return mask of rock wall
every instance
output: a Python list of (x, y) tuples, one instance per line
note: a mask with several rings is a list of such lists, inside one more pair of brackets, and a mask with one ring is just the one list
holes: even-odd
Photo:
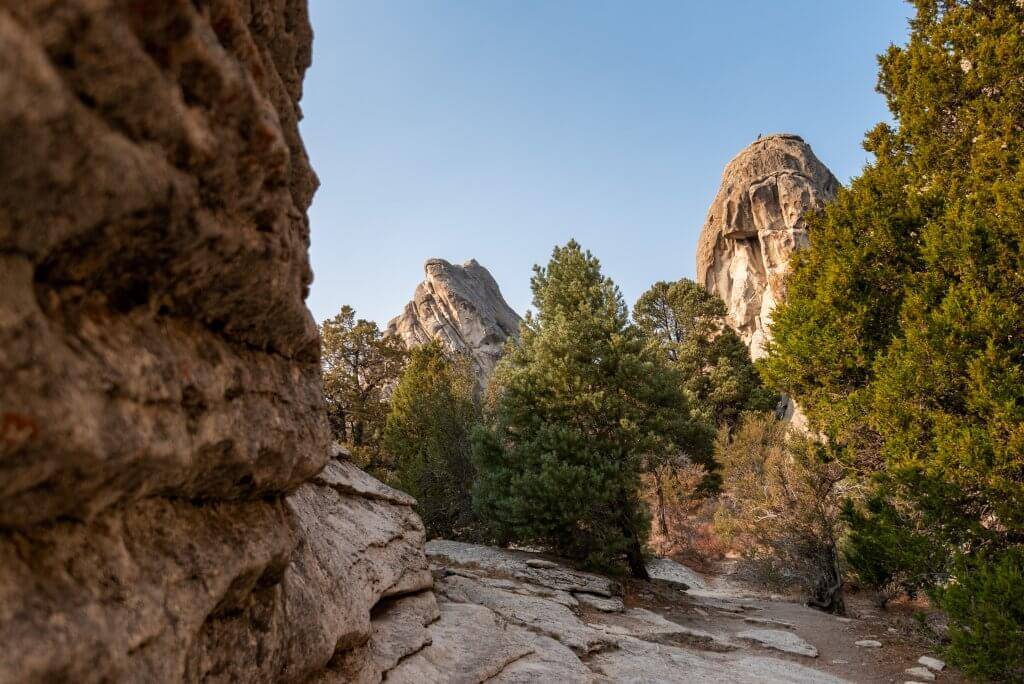
[(754, 359), (763, 357), (765, 344), (770, 334), (771, 311), (784, 296), (783, 281), (792, 252), (807, 245), (807, 234), (804, 216), (807, 211), (819, 208), (837, 193), (839, 182), (798, 135), (777, 134), (760, 138), (737, 155), (725, 168), (719, 190), (710, 208), (698, 242), (696, 279), (709, 290), (721, 296), (728, 308), (727, 320), (748, 346)]
[(425, 280), (417, 286), (412, 300), (406, 306), (403, 312), (388, 323), (387, 334), (399, 335), (410, 348), (437, 339), (452, 351), (470, 354), (481, 386), (485, 385), (501, 356), (504, 343), (510, 337), (518, 337), (520, 317), (505, 301), (496, 282), (489, 272), (475, 260), (466, 261), (462, 266), (452, 264), (442, 259), (428, 259), (424, 266)]
[(423, 529), (409, 498), (378, 483), (342, 459), (330, 459), (320, 386), (317, 331), (304, 302), (311, 279), (307, 211), (316, 183), (298, 133), (298, 105), (312, 38), (304, 0), (164, 0), (11, 0), (0, 3), (0, 334), (0, 608), (0, 682), (99, 681), (346, 681), (346, 670), (380, 671), (391, 661), (373, 656), (383, 648), (393, 661), (415, 648), (413, 639), (376, 637), (377, 617), (406, 602), (429, 604), (431, 579), (422, 550)]

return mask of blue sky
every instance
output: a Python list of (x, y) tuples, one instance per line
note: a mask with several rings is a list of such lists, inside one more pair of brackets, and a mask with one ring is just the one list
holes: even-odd
[(408, 302), (429, 256), (461, 262), (474, 257), (492, 272), (511, 306), (522, 314), (530, 305), (529, 280), (532, 264), (546, 262), (553, 246), (574, 237), (598, 256), (630, 305), (653, 281), (693, 276), (696, 240), (726, 162), (761, 133), (785, 131), (800, 134), (843, 182), (858, 173), (869, 157), (860, 145), (864, 132), (888, 115), (883, 98), (875, 92), (877, 52), (905, 40), (910, 6), (896, 0), (736, 0), (732, 2), (535, 0), (312, 0), (313, 62), (304, 82), (302, 134), (321, 184), (310, 211), (314, 281), (308, 304), (319, 322), (347, 304), (382, 326)]

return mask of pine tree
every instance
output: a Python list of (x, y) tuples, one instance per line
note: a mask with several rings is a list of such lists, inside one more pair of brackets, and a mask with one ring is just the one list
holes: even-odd
[(647, 577), (643, 554), (650, 523), (640, 496), (640, 474), (648, 461), (667, 453), (689, 450), (706, 454), (710, 445), (702, 425), (693, 419), (680, 389), (680, 378), (631, 322), (617, 286), (601, 274), (599, 261), (572, 240), (565, 247), (556, 247), (547, 268), (536, 267), (531, 283), (536, 314), (527, 315), (519, 344), (509, 349), (491, 381), (494, 407), (488, 426), (476, 431), (474, 452), (480, 475), (475, 492), (475, 507), (498, 541), (541, 545), (599, 567), (610, 567), (625, 558), (634, 577)]
[[(866, 146), (877, 158), (811, 225), (811, 249), (796, 259), (786, 304), (775, 311), (767, 379), (796, 397), (834, 444), (846, 446), (849, 465), (874, 482), (878, 499), (853, 528), (861, 562), (875, 558), (863, 574), (912, 577), (933, 586), (952, 576), (961, 589), (943, 604), (950, 610), (951, 634), (964, 633), (987, 611), (1019, 624), (986, 577), (974, 581), (980, 555), (1001, 568), (1000, 581), (1024, 577), (1020, 549), (1024, 541), (1024, 169), (1024, 5), (1014, 0), (918, 0), (909, 43), (882, 55), (879, 85), (898, 125), (880, 125), (867, 135)], [(1008, 662), (1003, 641), (978, 637), (970, 647), (953, 653), (968, 670), (984, 662)], [(886, 554), (887, 546), (856, 535), (925, 540), (946, 552), (938, 561), (933, 554)], [(928, 563), (935, 567), (899, 567), (909, 563)], [(998, 676), (1020, 678), (1008, 670)]]
[(394, 472), (388, 480), (398, 488), (411, 494), (418, 500), (417, 509), (430, 537), (460, 538), (469, 535), (472, 525), (471, 488), (475, 471), (471, 461), (471, 431), (478, 418), (474, 401), (475, 379), (470, 360), (461, 356), (449, 354), (435, 341), (411, 350), (408, 364), (391, 398), (391, 410), (387, 418), (383, 436), (383, 448)]
[[(779, 400), (777, 394), (764, 387), (744, 343), (725, 322), (726, 308), (720, 297), (686, 278), (673, 282), (659, 281), (640, 296), (633, 309), (633, 319), (646, 336), (657, 344), (680, 375), (683, 390), (693, 409), (694, 417), (707, 424), (709, 431), (720, 429), (727, 431), (736, 425), (743, 412), (772, 410)], [(706, 458), (691, 458), (675, 462), (669, 459), (650, 469), (648, 497), (654, 507), (658, 533), (665, 538), (673, 532), (669, 528), (670, 508), (677, 510), (682, 502), (676, 494), (693, 465), (701, 466), (705, 474), (696, 489), (686, 493), (685, 505), (692, 505), (695, 497), (719, 491), (722, 479), (719, 465), (711, 455)]]
[(633, 310), (633, 318), (642, 331), (661, 345), (670, 361), (676, 365), (683, 379), (683, 386), (696, 411), (712, 426), (734, 427), (744, 411), (768, 411), (775, 407), (779, 396), (764, 386), (750, 358), (749, 351), (734, 331), (725, 324), (726, 307), (720, 297), (687, 278), (672, 282), (657, 282), (639, 298)]

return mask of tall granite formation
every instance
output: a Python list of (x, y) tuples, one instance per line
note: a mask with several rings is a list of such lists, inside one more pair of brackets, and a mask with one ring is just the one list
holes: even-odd
[(488, 271), (475, 260), (470, 260), (459, 266), (437, 257), (426, 261), (424, 268), (426, 278), (416, 288), (413, 299), (406, 306), (402, 313), (388, 322), (387, 333), (400, 336), (410, 348), (436, 339), (452, 351), (468, 354), (472, 359), (481, 386), (485, 385), (501, 356), (504, 343), (510, 337), (517, 338), (521, 319), (506, 303), (495, 280)]
[(0, 450), (0, 682), (348, 681), (353, 671), (372, 678), (427, 638), (422, 621), (397, 635), (380, 628), (378, 617), (412, 605), (422, 614), (434, 600), (422, 546), (424, 533), (410, 500), (328, 453), (328, 430), (321, 402), (317, 329), (303, 301), (310, 283), (307, 211), (316, 183), (297, 130), (303, 73), (310, 60), (311, 33), (304, 0), (60, 0), (4, 0), (0, 8)]
[(836, 194), (840, 183), (800, 137), (790, 134), (777, 134), (760, 138), (737, 155), (725, 168), (719, 190), (710, 208), (699, 240), (697, 252), (697, 281), (723, 298), (728, 309), (727, 320), (749, 347), (753, 358), (761, 357), (770, 332), (771, 311), (784, 296), (783, 282), (792, 252), (807, 245), (807, 234), (804, 216), (807, 211), (819, 208)]

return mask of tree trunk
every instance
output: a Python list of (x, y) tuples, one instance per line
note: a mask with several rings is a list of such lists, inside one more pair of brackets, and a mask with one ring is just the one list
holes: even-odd
[(843, 594), (843, 582), (836, 549), (833, 545), (827, 552), (827, 558), (823, 564), (822, 574), (814, 591), (814, 595), (808, 600), (807, 604), (835, 614), (845, 615), (845, 604)]
[(656, 467), (653, 470), (657, 493), (657, 508), (658, 506), (657, 516), (659, 528), (658, 530), (660, 535), (667, 538), (668, 534), (668, 528), (666, 516), (666, 509), (664, 492), (662, 480), (660, 473)]
[(635, 578), (645, 580), (650, 579), (643, 556), (643, 550), (642, 545), (637, 537), (634, 533), (630, 540), (630, 546), (627, 555), (627, 559), (631, 574)]
[(631, 575), (635, 578), (645, 580), (650, 579), (643, 556), (643, 544), (637, 531), (632, 523), (629, 513), (632, 507), (628, 504), (628, 496), (622, 495), (621, 506), (620, 528), (628, 540), (627, 560)]

